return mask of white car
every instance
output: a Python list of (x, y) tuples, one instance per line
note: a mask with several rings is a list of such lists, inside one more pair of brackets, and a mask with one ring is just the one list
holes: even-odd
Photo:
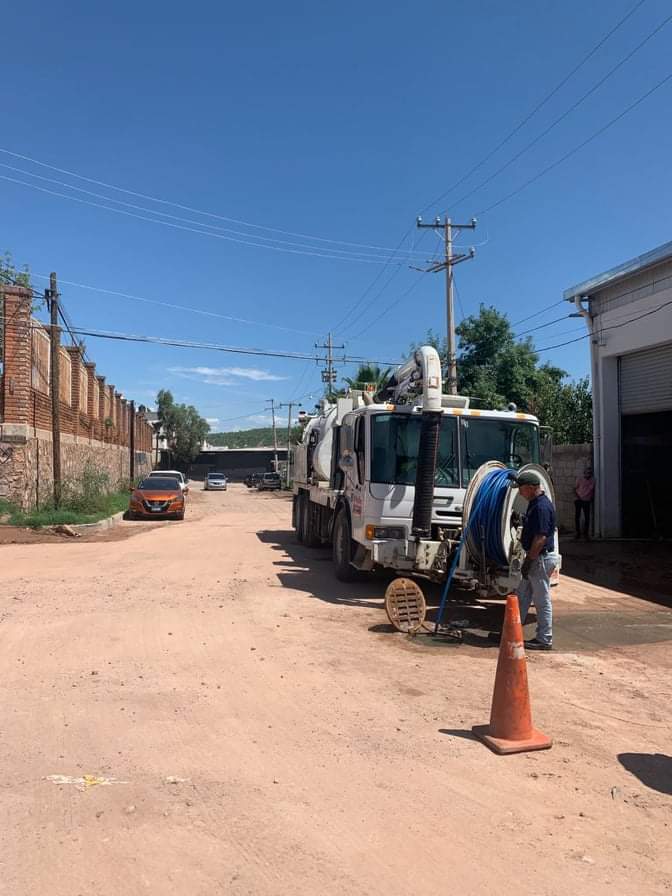
[(187, 482), (183, 473), (179, 471), (171, 470), (155, 470), (150, 473), (148, 478), (154, 477), (169, 478), (173, 478), (177, 479), (181, 489), (184, 492), (188, 490)]
[(227, 490), (227, 479), (225, 474), (220, 472), (209, 472), (206, 476), (204, 482), (204, 490)]

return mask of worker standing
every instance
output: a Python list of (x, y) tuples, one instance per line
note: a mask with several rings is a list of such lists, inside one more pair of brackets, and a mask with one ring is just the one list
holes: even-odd
[(537, 628), (535, 637), (525, 642), (525, 647), (531, 650), (551, 650), (553, 641), (552, 630), (552, 607), (550, 587), (550, 578), (559, 561), (555, 548), (556, 512), (552, 502), (542, 490), (540, 477), (533, 471), (523, 471), (514, 482), (521, 496), (529, 502), (524, 521), (521, 541), (526, 554), (521, 572), (523, 578), (517, 591), (519, 603), (521, 621), (523, 626), (531, 603), (535, 605), (537, 617)]
[(582, 534), (581, 529), (581, 519), (582, 513), (584, 522), (583, 535), (585, 540), (589, 540), (590, 524), (591, 504), (594, 496), (595, 486), (595, 480), (591, 469), (588, 465), (583, 472), (583, 476), (577, 478), (575, 485), (575, 520), (576, 540), (580, 539)]

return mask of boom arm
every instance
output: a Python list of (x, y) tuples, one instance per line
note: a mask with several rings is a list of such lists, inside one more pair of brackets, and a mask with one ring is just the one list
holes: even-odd
[(437, 350), (431, 346), (423, 346), (414, 352), (413, 356), (398, 368), (379, 392), (379, 398), (398, 401), (401, 397), (418, 391), (418, 387), (422, 387), (422, 410), (440, 412), (442, 405), (442, 380), (440, 359)]

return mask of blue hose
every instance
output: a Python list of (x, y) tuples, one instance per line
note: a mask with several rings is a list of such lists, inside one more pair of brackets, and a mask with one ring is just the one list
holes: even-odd
[(443, 590), (438, 614), (434, 629), (436, 635), (442, 621), (448, 594), (463, 545), (467, 536), (471, 535), (480, 549), (484, 550), (486, 558), (491, 564), (502, 567), (508, 566), (508, 560), (502, 543), (501, 530), (502, 510), (508, 489), (516, 474), (509, 469), (496, 469), (487, 474), (479, 487), (469, 519), (455, 551)]

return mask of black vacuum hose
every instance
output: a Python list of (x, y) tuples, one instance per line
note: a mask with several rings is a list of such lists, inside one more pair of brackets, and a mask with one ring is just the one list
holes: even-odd
[(436, 467), (442, 412), (422, 412), (421, 421), (421, 428), (416, 472), (415, 493), (412, 522), (412, 534), (421, 538), (428, 538), (431, 533), (431, 525)]

